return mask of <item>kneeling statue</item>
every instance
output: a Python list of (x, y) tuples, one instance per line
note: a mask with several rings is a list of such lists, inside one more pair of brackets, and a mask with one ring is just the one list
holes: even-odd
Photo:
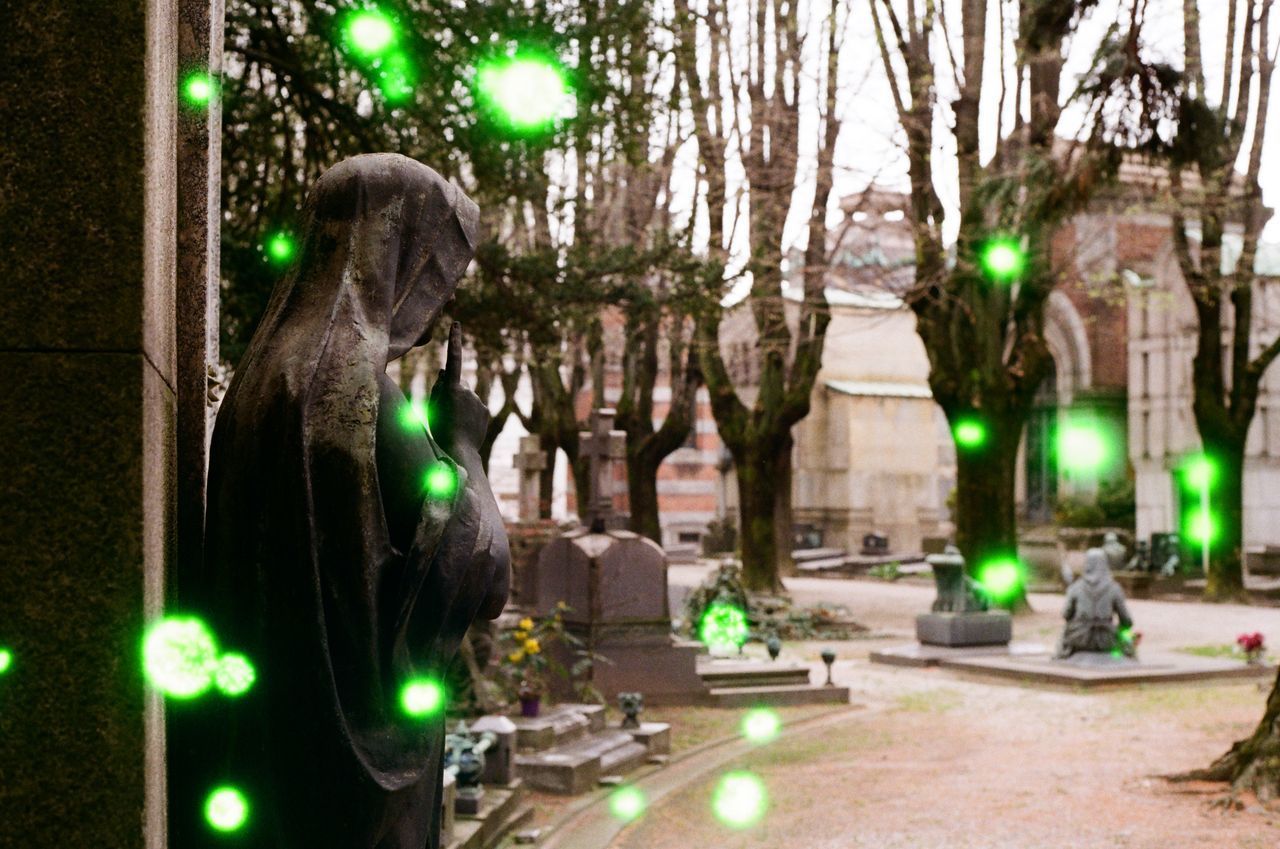
[(1062, 659), (1079, 652), (1109, 653), (1118, 650), (1126, 656), (1132, 657), (1135, 651), (1134, 642), (1129, 635), (1132, 624), (1122, 589), (1112, 577), (1106, 552), (1100, 548), (1093, 548), (1086, 551), (1084, 575), (1071, 583), (1067, 591), (1064, 615), (1066, 623), (1055, 657)]

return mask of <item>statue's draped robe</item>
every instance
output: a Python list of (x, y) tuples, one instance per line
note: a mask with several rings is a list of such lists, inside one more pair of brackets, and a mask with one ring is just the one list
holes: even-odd
[[(400, 708), (400, 687), (416, 675), (441, 677), (470, 622), (506, 588), (505, 537), (484, 520), (482, 501), (486, 496), (406, 412), (404, 398), (385, 374), (385, 365), (418, 342), (447, 301), (471, 257), (478, 212), (469, 199), (429, 168), (398, 155), (380, 154), (349, 159), (324, 174), (307, 200), (298, 267), (278, 284), (220, 410), (212, 441), (204, 569), (179, 581), (179, 607), (207, 618), (223, 650), (243, 652), (257, 667), (257, 683), (239, 700), (212, 694), (190, 704), (171, 704), (171, 846), (235, 845), (287, 849), (421, 849), (438, 846), (444, 718), (410, 719)], [(248, 827), (233, 837), (216, 835), (203, 823), (202, 803), (209, 790), (224, 783), (240, 787), (251, 805)], [(427, 495), (422, 477), (431, 462), (443, 462), (458, 475), (458, 490), (445, 498)]]
[(1063, 658), (1080, 651), (1109, 652), (1117, 647), (1117, 619), (1120, 628), (1130, 628), (1132, 623), (1122, 590), (1111, 575), (1106, 554), (1100, 549), (1091, 549), (1086, 555), (1086, 567), (1084, 575), (1073, 582), (1067, 591), (1063, 618), (1067, 620), (1057, 653), (1058, 657)]

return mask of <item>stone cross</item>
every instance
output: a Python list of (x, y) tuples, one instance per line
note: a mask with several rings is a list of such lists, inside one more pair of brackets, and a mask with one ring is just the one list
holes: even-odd
[(613, 424), (616, 412), (613, 408), (601, 408), (592, 411), (590, 419), (590, 432), (579, 432), (579, 450), (582, 456), (588, 457), (590, 462), (590, 494), (579, 507), (584, 524), (594, 532), (604, 531), (614, 514), (614, 485), (615, 463), (626, 458), (626, 436), (624, 431), (614, 429)]
[(522, 522), (534, 522), (541, 518), (540, 502), (541, 494), (541, 475), (547, 466), (546, 455), (541, 446), (541, 438), (537, 435), (526, 435), (520, 438), (519, 449), (514, 459), (515, 468), (519, 471), (518, 519)]

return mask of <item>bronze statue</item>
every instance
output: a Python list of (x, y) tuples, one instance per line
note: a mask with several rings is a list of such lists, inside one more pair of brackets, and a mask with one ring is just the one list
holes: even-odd
[(1107, 653), (1118, 651), (1124, 655), (1132, 656), (1135, 644), (1116, 629), (1129, 630), (1133, 625), (1122, 590), (1112, 577), (1106, 552), (1100, 548), (1091, 548), (1086, 553), (1084, 575), (1073, 582), (1067, 590), (1064, 617), (1066, 623), (1056, 653), (1056, 658), (1063, 659), (1078, 653)]
[(182, 585), (181, 605), (208, 617), (222, 644), (253, 659), (258, 681), (244, 698), (175, 706), (170, 712), (171, 845), (187, 848), (227, 843), (204, 824), (199, 809), (210, 787), (233, 783), (250, 803), (250, 816), (235, 845), (284, 849), (434, 849), (438, 846), (445, 715), (412, 716), (401, 707), (401, 690), (409, 680), (441, 679), (471, 621), (498, 617), (507, 596), (509, 556), (505, 531), (477, 452), (488, 421), (487, 407), (461, 381), (461, 330), (451, 327), (446, 364), (431, 395), (429, 427), (413, 415), (397, 384), (384, 374), (387, 364), (427, 338), (472, 257), (479, 210), (463, 193), (428, 167), (403, 156), (379, 153), (345, 160), (320, 177), (305, 204), (299, 265), (278, 283), (219, 412), (212, 440), (204, 572)]

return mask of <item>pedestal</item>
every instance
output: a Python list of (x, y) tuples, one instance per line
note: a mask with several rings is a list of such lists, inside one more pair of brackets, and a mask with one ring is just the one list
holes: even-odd
[(917, 639), (921, 644), (952, 647), (1007, 645), (1012, 638), (1012, 620), (1010, 614), (1004, 611), (988, 611), (982, 612), (950, 613), (930, 613), (917, 615), (916, 632)]

